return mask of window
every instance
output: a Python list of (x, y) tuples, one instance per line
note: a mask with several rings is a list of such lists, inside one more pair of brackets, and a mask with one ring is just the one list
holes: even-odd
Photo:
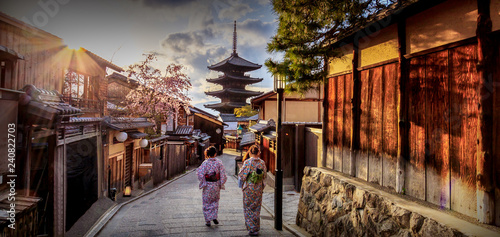
[(65, 101), (74, 106), (81, 109), (86, 109), (93, 110), (91, 112), (98, 112), (101, 107), (98, 100), (98, 85), (95, 77), (75, 72), (70, 70), (66, 70), (65, 81), (63, 87), (63, 94)]
[(66, 73), (63, 91), (64, 96), (69, 97), (75, 98), (92, 99), (96, 99), (97, 97), (95, 94), (95, 86), (90, 76), (77, 73), (76, 72), (67, 70)]

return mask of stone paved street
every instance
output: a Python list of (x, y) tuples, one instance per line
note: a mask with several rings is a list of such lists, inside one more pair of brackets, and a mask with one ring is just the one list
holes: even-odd
[[(219, 158), (224, 162), (228, 176), (228, 180), (226, 184), (226, 190), (221, 190), (221, 200), (219, 210), (219, 225), (205, 226), (202, 210), (201, 190), (198, 189), (198, 181), (195, 172), (191, 172), (186, 175), (155, 191), (123, 206), (103, 228), (97, 236), (222, 236), (244, 236), (248, 234), (244, 224), (241, 189), (237, 188), (237, 181), (234, 177), (234, 155), (223, 155)], [(295, 236), (286, 230), (278, 231), (274, 230), (274, 221), (270, 213), (263, 208), (261, 214), (261, 227), (260, 236)]]

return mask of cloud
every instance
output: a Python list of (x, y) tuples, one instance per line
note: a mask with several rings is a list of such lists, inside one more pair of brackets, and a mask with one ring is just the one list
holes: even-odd
[(229, 5), (224, 8), (223, 8), (218, 11), (218, 15), (219, 19), (225, 19), (236, 20), (244, 16), (253, 10), (248, 4), (238, 3), (237, 3), (233, 5)]
[(142, 0), (143, 5), (149, 7), (153, 8), (164, 7), (177, 7), (187, 5), (193, 2), (198, 1), (196, 0)]

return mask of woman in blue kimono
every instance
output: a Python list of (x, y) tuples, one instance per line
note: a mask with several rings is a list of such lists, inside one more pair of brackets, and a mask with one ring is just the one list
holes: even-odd
[(255, 145), (250, 147), (248, 151), (250, 158), (245, 160), (238, 177), (243, 183), (242, 192), (243, 190), (243, 201), (245, 224), (250, 236), (258, 235), (258, 231), (260, 230), (260, 215), (262, 200), (262, 196), (265, 185), (264, 181), (266, 177), (266, 169), (265, 162), (259, 158), (260, 152), (259, 146)]
[(211, 146), (205, 150), (205, 160), (197, 170), (197, 175), (200, 182), (199, 187), (201, 189), (203, 189), (202, 195), (203, 205), (203, 211), (206, 223), (206, 226), (211, 226), (211, 220), (215, 224), (219, 224), (217, 219), (220, 195), (220, 190), (225, 189), (224, 185), (227, 179), (227, 177), (225, 173), (225, 169), (221, 160), (217, 158), (215, 158), (217, 154), (217, 149), (213, 146)]

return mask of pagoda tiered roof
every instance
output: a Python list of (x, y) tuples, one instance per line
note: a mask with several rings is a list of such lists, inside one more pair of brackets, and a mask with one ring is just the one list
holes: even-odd
[(245, 89), (246, 85), (261, 82), (263, 78), (253, 78), (243, 73), (259, 69), (263, 66), (255, 63), (253, 63), (240, 57), (239, 56), (236, 49), (236, 21), (234, 22), (233, 43), (233, 52), (229, 57), (213, 65), (207, 67), (211, 70), (218, 71), (224, 73), (224, 75), (211, 79), (205, 79), (210, 83), (215, 83), (220, 85), (223, 87), (221, 90), (204, 92), (207, 95), (222, 98), (224, 102), (213, 104), (208, 104), (204, 107), (219, 111), (220, 113), (233, 114), (235, 108), (240, 108), (249, 104), (244, 101), (249, 97), (262, 95), (262, 92), (252, 91)]
[(253, 96), (257, 96), (261, 94), (262, 94), (262, 92), (256, 91), (251, 91), (243, 89), (228, 88), (224, 88), (224, 89), (216, 91), (213, 91), (205, 92), (206, 95), (215, 96), (219, 97), (223, 95), (234, 96), (244, 96), (248, 97)]
[(249, 61), (240, 57), (239, 57), (237, 53), (233, 52), (230, 57), (227, 58), (216, 64), (207, 67), (212, 70), (224, 72), (227, 71), (239, 71), (244, 72), (256, 70), (261, 68), (262, 66), (263, 65), (256, 64)]
[(252, 84), (260, 82), (264, 79), (262, 78), (252, 78), (248, 76), (233, 75), (227, 74), (223, 74), (225, 75), (220, 76), (217, 78), (211, 79), (207, 79), (207, 82), (219, 84), (223, 84), (228, 82), (235, 81), (245, 84)]
[(224, 110), (229, 109), (240, 108), (249, 104), (245, 102), (221, 102), (223, 103), (209, 104), (203, 105), (207, 108), (218, 110)]

